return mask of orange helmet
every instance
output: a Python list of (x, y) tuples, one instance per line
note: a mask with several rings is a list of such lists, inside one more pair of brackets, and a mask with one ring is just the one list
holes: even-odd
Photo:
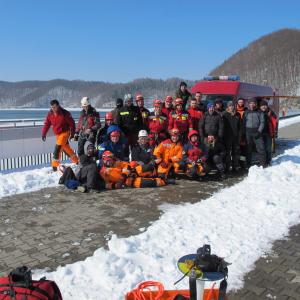
[(176, 128), (171, 129), (169, 132), (171, 137), (172, 136), (179, 136), (180, 134), (179, 130)]
[(182, 105), (183, 103), (183, 99), (179, 98), (176, 98), (175, 101), (175, 106), (178, 105)]
[(173, 100), (172, 96), (168, 95), (167, 97), (166, 95), (165, 102), (169, 103), (172, 103), (173, 101)]
[(105, 120), (113, 120), (114, 119), (113, 114), (112, 112), (109, 112), (105, 114)]
[(144, 96), (143, 98), (142, 94), (138, 94), (137, 96), (136, 94), (136, 102), (143, 100), (144, 100)]
[(114, 130), (116, 131), (112, 131), (110, 134), (111, 137), (117, 137), (118, 136), (119, 138), (120, 134), (120, 131)]
[(153, 102), (153, 106), (156, 107), (161, 107), (162, 105), (162, 101), (158, 99), (155, 99)]
[(107, 150), (103, 152), (102, 156), (102, 160), (106, 161), (107, 160), (113, 160), (114, 158), (114, 154), (110, 151)]

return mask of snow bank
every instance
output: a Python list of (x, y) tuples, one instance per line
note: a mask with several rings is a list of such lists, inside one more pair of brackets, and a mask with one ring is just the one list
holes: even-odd
[[(206, 243), (211, 244), (213, 252), (225, 258), (229, 262), (233, 263), (229, 267), (229, 290), (242, 288), (243, 282), (243, 276), (252, 269), (256, 260), (265, 252), (270, 251), (272, 242), (283, 237), (288, 233), (288, 228), (300, 221), (300, 142), (295, 147), (286, 151), (275, 159), (272, 167), (265, 169), (254, 167), (250, 169), (248, 177), (241, 182), (229, 188), (222, 190), (206, 200), (195, 204), (178, 205), (170, 208), (144, 232), (138, 235), (127, 238), (118, 238), (115, 234), (108, 243), (109, 249), (99, 248), (92, 256), (83, 261), (59, 268), (53, 273), (41, 274), (53, 279), (59, 284), (65, 300), (72, 299), (123, 299), (125, 293), (141, 281), (154, 279), (163, 282), (166, 288), (174, 288), (173, 284), (181, 275), (177, 269), (176, 264), (178, 258), (185, 254), (194, 253), (198, 247)], [(187, 287), (188, 283), (186, 278), (177, 288)]]
[(6, 196), (39, 190), (43, 188), (49, 187), (53, 187), (58, 185), (58, 181), (62, 173), (58, 172), (53, 173), (51, 172), (52, 168), (47, 167), (45, 168), (37, 169), (25, 171), (6, 174), (0, 174), (0, 198)]
[(297, 117), (286, 118), (288, 119), (279, 120), (279, 128), (285, 127), (291, 125), (296, 124), (294, 123), (299, 123), (300, 121), (300, 116), (295, 116)]

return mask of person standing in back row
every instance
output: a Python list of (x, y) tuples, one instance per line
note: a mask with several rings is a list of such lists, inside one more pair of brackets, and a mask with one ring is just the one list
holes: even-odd
[(175, 98), (175, 99), (179, 98), (183, 100), (183, 110), (186, 110), (186, 106), (188, 101), (191, 96), (191, 94), (187, 89), (187, 84), (185, 82), (181, 82), (179, 88), (176, 93)]
[(78, 163), (78, 158), (69, 144), (69, 139), (74, 137), (75, 129), (75, 123), (72, 117), (70, 112), (62, 108), (59, 104), (58, 100), (55, 99), (50, 101), (50, 106), (51, 108), (45, 120), (44, 125), (42, 131), (42, 140), (46, 142), (46, 136), (49, 129), (52, 126), (54, 134), (56, 135), (56, 143), (55, 148), (53, 153), (52, 162), (53, 171), (57, 171), (57, 167), (59, 166), (61, 157), (61, 153), (64, 152), (68, 155), (73, 163)]
[(266, 156), (264, 143), (263, 138), (263, 132), (265, 125), (265, 119), (262, 111), (257, 110), (257, 104), (256, 99), (250, 99), (248, 102), (249, 109), (244, 112), (243, 125), (246, 136), (247, 152), (247, 163), (249, 168), (252, 163), (252, 158), (253, 146), (255, 145), (256, 149), (258, 153), (259, 165), (265, 167), (266, 167)]
[(83, 97), (81, 100), (81, 104), (82, 110), (80, 114), (79, 119), (74, 137), (74, 141), (78, 141), (78, 155), (79, 157), (84, 154), (84, 146), (86, 141), (90, 141), (93, 145), (95, 142), (97, 132), (101, 127), (100, 118), (99, 114), (94, 107), (91, 106), (90, 102), (88, 97)]

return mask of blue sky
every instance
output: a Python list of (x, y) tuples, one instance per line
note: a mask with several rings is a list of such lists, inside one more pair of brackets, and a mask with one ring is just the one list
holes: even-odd
[(49, 1), (33, 0), (0, 0), (0, 80), (9, 81), (34, 80), (45, 80), (57, 78), (118, 82), (125, 82), (142, 77), (160, 78), (179, 77), (187, 79), (199, 79), (238, 50), (254, 40), (273, 31), (285, 28), (293, 28), (300, 29), (300, 1), (253, 0), (249, 1), (220, 1), (138, 0), (111, 0), (101, 1), (53, 0)]

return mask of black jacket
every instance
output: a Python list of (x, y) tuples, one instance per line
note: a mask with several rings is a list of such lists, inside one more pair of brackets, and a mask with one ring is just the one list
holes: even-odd
[(180, 88), (179, 88), (176, 93), (175, 96), (177, 98), (181, 98), (183, 101), (183, 107), (184, 111), (186, 107), (188, 101), (191, 96), (191, 94), (186, 88), (185, 92), (182, 92)]
[(148, 146), (144, 148), (139, 145), (136, 145), (132, 148), (131, 153), (131, 160), (133, 161), (137, 161), (145, 163), (143, 164), (148, 164), (155, 159), (154, 155), (153, 154), (153, 148), (150, 146)]
[(139, 108), (135, 106), (131, 105), (130, 107), (126, 106), (122, 107), (122, 108), (116, 118), (117, 124), (121, 129), (125, 135), (129, 135), (136, 134), (143, 128), (143, 122), (141, 114)]
[(231, 138), (240, 140), (242, 132), (242, 122), (239, 113), (236, 113), (232, 114), (226, 111), (223, 114), (224, 134), (224, 140), (231, 139)]
[(202, 119), (200, 119), (198, 127), (199, 129), (199, 133), (201, 138), (203, 138), (211, 135), (212, 136), (222, 139), (223, 137), (223, 121), (221, 117), (218, 113), (214, 111), (211, 116), (207, 111)]

